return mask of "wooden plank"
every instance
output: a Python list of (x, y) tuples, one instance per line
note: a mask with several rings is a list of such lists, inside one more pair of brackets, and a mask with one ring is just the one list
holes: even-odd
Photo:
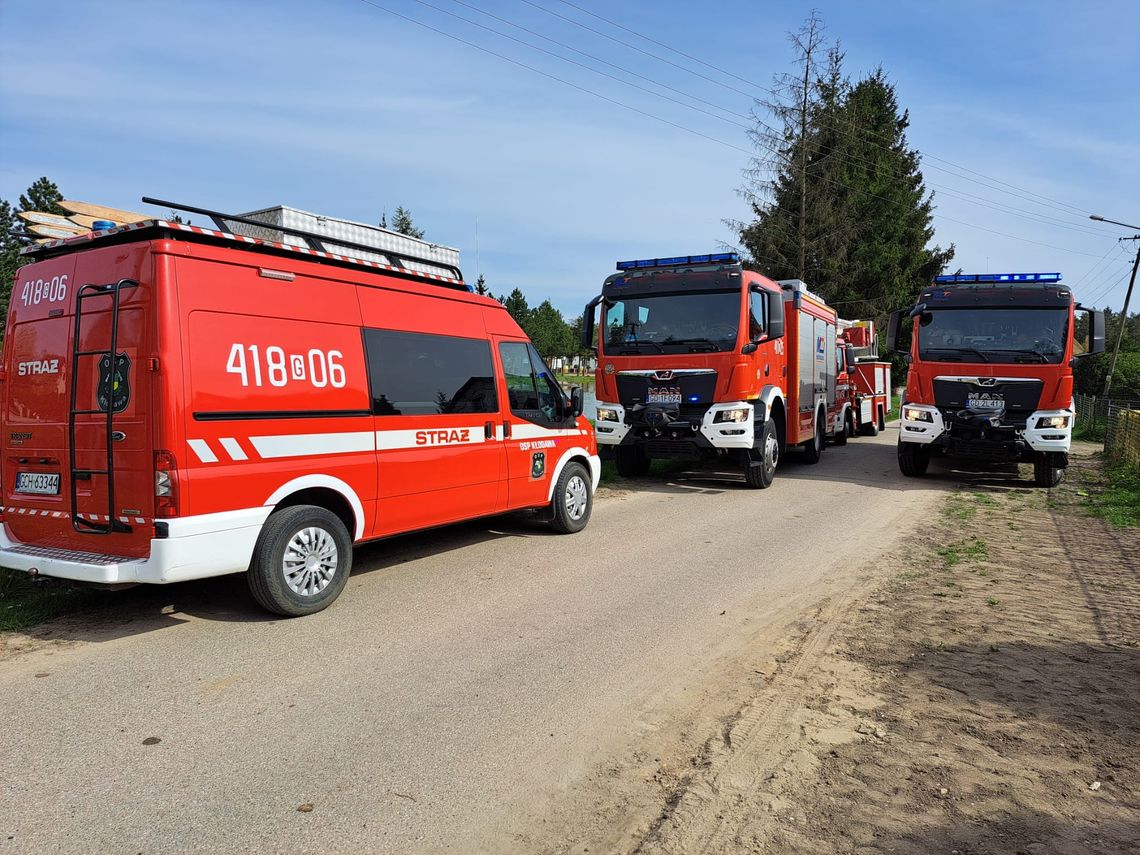
[(64, 209), (74, 214), (89, 216), (96, 219), (103, 219), (122, 224), (139, 222), (150, 219), (157, 219), (155, 217), (128, 211), (72, 200), (64, 200), (58, 203)]
[(33, 211), (23, 211), (17, 212), (17, 216), (27, 222), (64, 228), (72, 228), (78, 225), (82, 226), (83, 224), (78, 224), (65, 216), (45, 212)]
[(79, 235), (87, 234), (91, 231), (73, 223), (72, 227), (53, 226), (40, 224), (32, 224), (27, 228), (32, 233), (55, 239), (61, 239), (73, 237)]

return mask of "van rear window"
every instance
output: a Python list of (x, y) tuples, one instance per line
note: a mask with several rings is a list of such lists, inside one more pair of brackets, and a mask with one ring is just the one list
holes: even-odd
[(373, 411), (377, 416), (493, 413), (499, 411), (489, 342), (483, 340), (388, 330), (366, 329), (364, 335), (369, 367)]

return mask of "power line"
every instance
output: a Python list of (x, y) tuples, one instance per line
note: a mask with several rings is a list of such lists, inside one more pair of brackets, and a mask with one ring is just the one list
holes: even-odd
[(1098, 261), (1093, 264), (1084, 274), (1069, 287), (1073, 290), (1093, 274), (1105, 261), (1114, 249), (1120, 251), (1120, 244), (1113, 242), (1108, 248)]
[[(615, 69), (732, 115), (751, 121), (776, 136), (778, 131), (758, 118), (738, 113), (667, 85), (653, 78), (647, 77), (620, 65), (585, 52), (494, 14), (481, 10), (462, 0), (452, 0), (456, 3), (488, 17)], [(533, 44), (439, 7), (425, 0), (414, 0), (421, 5), (543, 53), (591, 72), (703, 114), (711, 116), (750, 131), (753, 127), (739, 123), (606, 73)], [(935, 182), (927, 181), (928, 186), (940, 190), (964, 201), (974, 201), (999, 212), (1010, 213), (1033, 222), (1098, 236), (1102, 232), (1082, 225), (1068, 223), (1054, 217), (1022, 209)], [(856, 155), (840, 156), (839, 161), (851, 165), (863, 164), (874, 167), (874, 161)], [(773, 154), (787, 159), (787, 155), (774, 148), (767, 147)], [(906, 175), (896, 168), (893, 175), (897, 178)]]
[[(750, 156), (755, 152), (633, 106), (500, 53), (394, 10), (372, 0), (359, 1), (415, 25), (522, 68), (629, 111)], [(1090, 253), (1058, 246), (1002, 232), (950, 217), (941, 216), (942, 221), (951, 222), (1024, 242), (1070, 253), (1095, 257)], [(847, 185), (824, 177), (825, 182), (850, 189)], [(873, 198), (887, 199), (877, 194), (868, 193)]]
[[(558, 1), (588, 15), (716, 71), (724, 75), (741, 81), (772, 96), (778, 97), (778, 93), (767, 87), (740, 77), (720, 67), (694, 57), (678, 49), (565, 0)], [(720, 86), (748, 97), (754, 97), (751, 93), (747, 93), (671, 61), (548, 9), (530, 0), (520, 0), (526, 4), (622, 45)], [(1049, 203), (1049, 207), (1060, 207), (1084, 216), (1089, 213), (1083, 209), (1018, 186), (938, 156), (923, 153), (924, 158), (936, 161), (1002, 186), (1025, 193)], [(936, 169), (975, 183), (981, 182), (953, 172), (943, 167), (931, 166)], [(889, 144), (889, 138), (869, 130), (852, 127), (862, 133), (875, 136)], [(1040, 205), (1044, 202), (1019, 196), (1027, 201)], [(989, 184), (989, 189), (999, 189)]]

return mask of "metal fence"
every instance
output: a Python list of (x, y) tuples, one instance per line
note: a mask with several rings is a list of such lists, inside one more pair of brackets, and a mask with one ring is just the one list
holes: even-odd
[(1074, 399), (1076, 414), (1076, 435), (1086, 439), (1103, 440), (1105, 453), (1110, 458), (1140, 468), (1140, 402), (1078, 395)]

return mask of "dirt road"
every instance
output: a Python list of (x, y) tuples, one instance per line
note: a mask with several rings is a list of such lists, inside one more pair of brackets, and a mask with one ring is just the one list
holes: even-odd
[(600, 497), (590, 528), (576, 537), (558, 537), (527, 521), (497, 519), (390, 541), (358, 551), (356, 571), (341, 601), (325, 613), (302, 620), (269, 620), (252, 606), (239, 578), (128, 592), (103, 614), (54, 622), (30, 638), (9, 638), (0, 676), (0, 852), (226, 852), (529, 851), (569, 847), (580, 833), (594, 840), (658, 807), (685, 762), (757, 693), (789, 637), (803, 636), (803, 617), (846, 608), (867, 577), (853, 553), (882, 558), (897, 547), (900, 524), (937, 506), (945, 482), (903, 483), (894, 464), (893, 432), (828, 450), (818, 467), (789, 462), (771, 491), (757, 492), (705, 475), (660, 480)]

